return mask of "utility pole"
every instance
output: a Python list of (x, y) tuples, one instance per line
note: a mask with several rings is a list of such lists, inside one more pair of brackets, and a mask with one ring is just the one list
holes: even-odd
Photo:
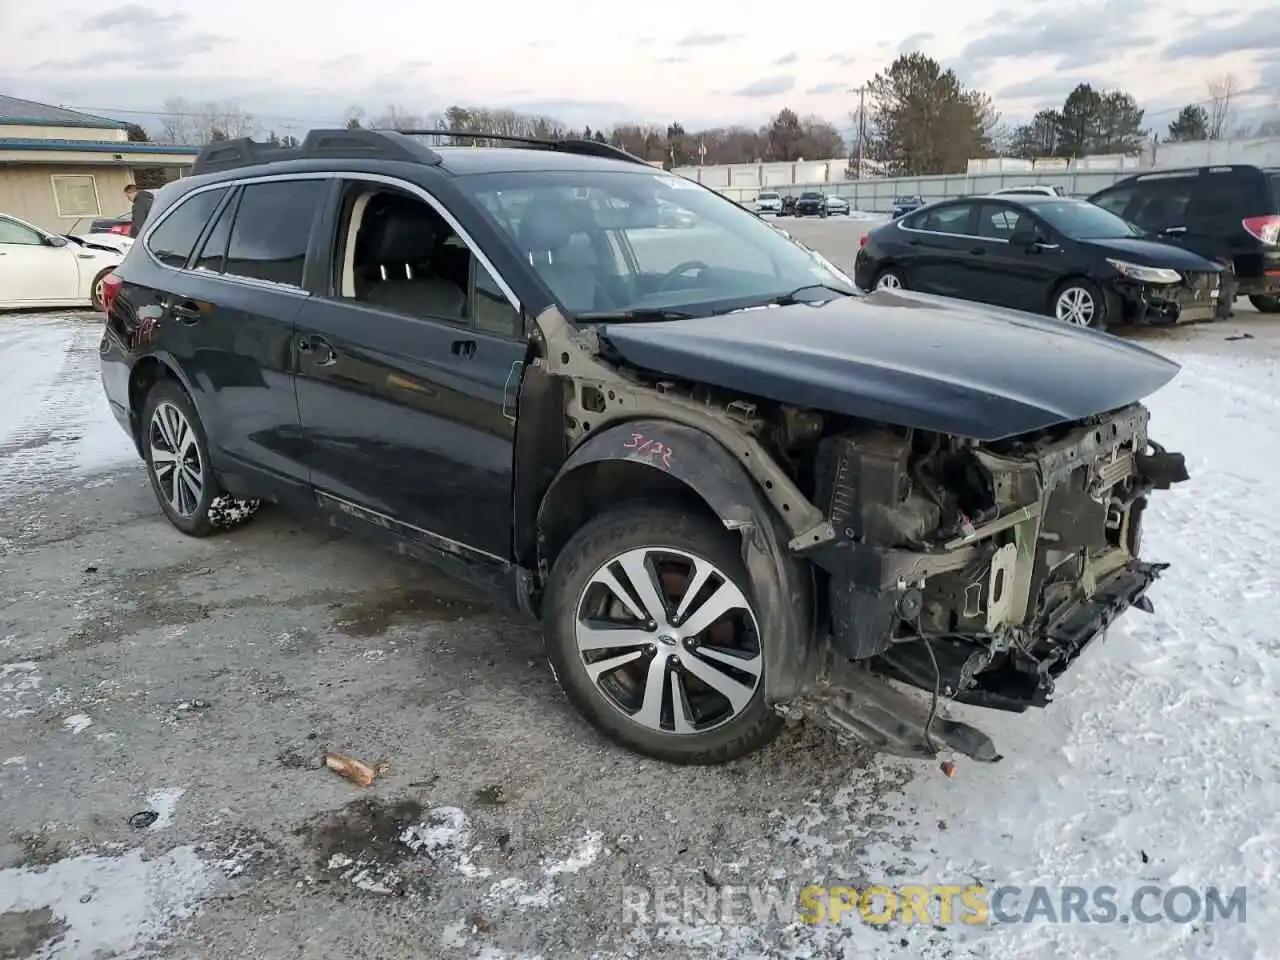
[(857, 127), (855, 179), (861, 179), (863, 167), (863, 146), (865, 138), (865, 99), (866, 85), (855, 88), (850, 88), (847, 92), (858, 94), (859, 100), (857, 115)]

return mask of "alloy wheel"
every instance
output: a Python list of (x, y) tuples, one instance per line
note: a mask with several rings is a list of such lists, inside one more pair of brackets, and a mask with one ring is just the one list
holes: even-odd
[(576, 647), (595, 689), (616, 709), (646, 729), (671, 734), (697, 734), (719, 727), (743, 713), (752, 702), (760, 683), (763, 663), (757, 620), (745, 595), (734, 581), (705, 558), (671, 548), (646, 547), (627, 550), (601, 566), (588, 581), (577, 603), (574, 623)]
[(876, 283), (876, 289), (882, 289), (895, 290), (902, 289), (902, 282), (896, 273), (888, 272), (881, 276)]
[(1081, 326), (1090, 326), (1094, 318), (1096, 307), (1093, 297), (1088, 290), (1077, 286), (1071, 286), (1059, 293), (1055, 306), (1055, 316), (1060, 321)]
[(95, 307), (105, 308), (105, 274), (95, 282), (92, 295)]
[(151, 466), (159, 489), (173, 511), (180, 517), (189, 518), (195, 515), (203, 498), (205, 474), (204, 464), (195, 433), (186, 416), (173, 404), (164, 401), (155, 408), (149, 428), (149, 446)]

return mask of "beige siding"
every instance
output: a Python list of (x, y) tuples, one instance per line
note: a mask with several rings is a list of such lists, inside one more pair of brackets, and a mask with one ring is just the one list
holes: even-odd
[[(132, 179), (131, 169), (121, 166), (86, 166), (33, 164), (29, 165), (0, 165), (0, 213), (6, 213), (53, 232), (87, 232), (91, 220), (98, 216), (116, 216), (128, 210), (129, 204), (123, 193), (124, 186)], [(59, 216), (53, 184), (53, 176), (94, 177), (98, 202), (98, 212), (80, 218)]]
[(0, 136), (7, 138), (42, 140), (46, 139), (109, 142), (127, 142), (127, 134), (126, 130), (97, 128), (44, 126), (29, 126), (14, 124), (6, 124), (0, 127)]

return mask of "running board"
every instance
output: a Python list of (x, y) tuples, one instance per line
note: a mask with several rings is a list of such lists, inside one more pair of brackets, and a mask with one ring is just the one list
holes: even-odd
[(905, 693), (886, 679), (854, 666), (837, 655), (823, 686), (801, 698), (778, 707), (780, 713), (791, 718), (801, 717), (835, 733), (842, 742), (856, 742), (879, 752), (916, 759), (935, 759), (940, 753), (950, 751), (983, 762), (995, 762), (1001, 759), (992, 740), (985, 734), (970, 725), (936, 715), (929, 726), (929, 698)]

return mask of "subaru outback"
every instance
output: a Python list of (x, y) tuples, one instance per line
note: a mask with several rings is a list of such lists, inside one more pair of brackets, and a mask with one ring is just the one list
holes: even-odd
[[(635, 751), (678, 764), (726, 762), (764, 746), (790, 718), (805, 718), (877, 749), (915, 758), (951, 751), (989, 762), (1000, 755), (984, 733), (945, 714), (951, 701), (1016, 711), (1047, 704), (1060, 674), (1127, 608), (1149, 609), (1148, 590), (1164, 566), (1139, 557), (1148, 493), (1187, 478), (1181, 457), (1150, 441), (1144, 397), (1175, 377), (1177, 364), (1116, 338), (998, 309), (898, 290), (859, 294), (843, 271), (720, 194), (599, 143), (554, 139), (481, 149), (439, 146), (439, 133), (315, 130), (293, 150), (236, 139), (206, 146), (189, 177), (163, 187), (143, 233), (111, 280), (101, 353), (103, 386), (115, 416), (136, 445), (164, 516), (194, 538), (244, 523), (267, 501), (364, 534), (493, 591), (542, 624), (549, 663), (571, 703), (598, 729)], [(666, 204), (688, 213), (689, 229), (661, 229)]]

